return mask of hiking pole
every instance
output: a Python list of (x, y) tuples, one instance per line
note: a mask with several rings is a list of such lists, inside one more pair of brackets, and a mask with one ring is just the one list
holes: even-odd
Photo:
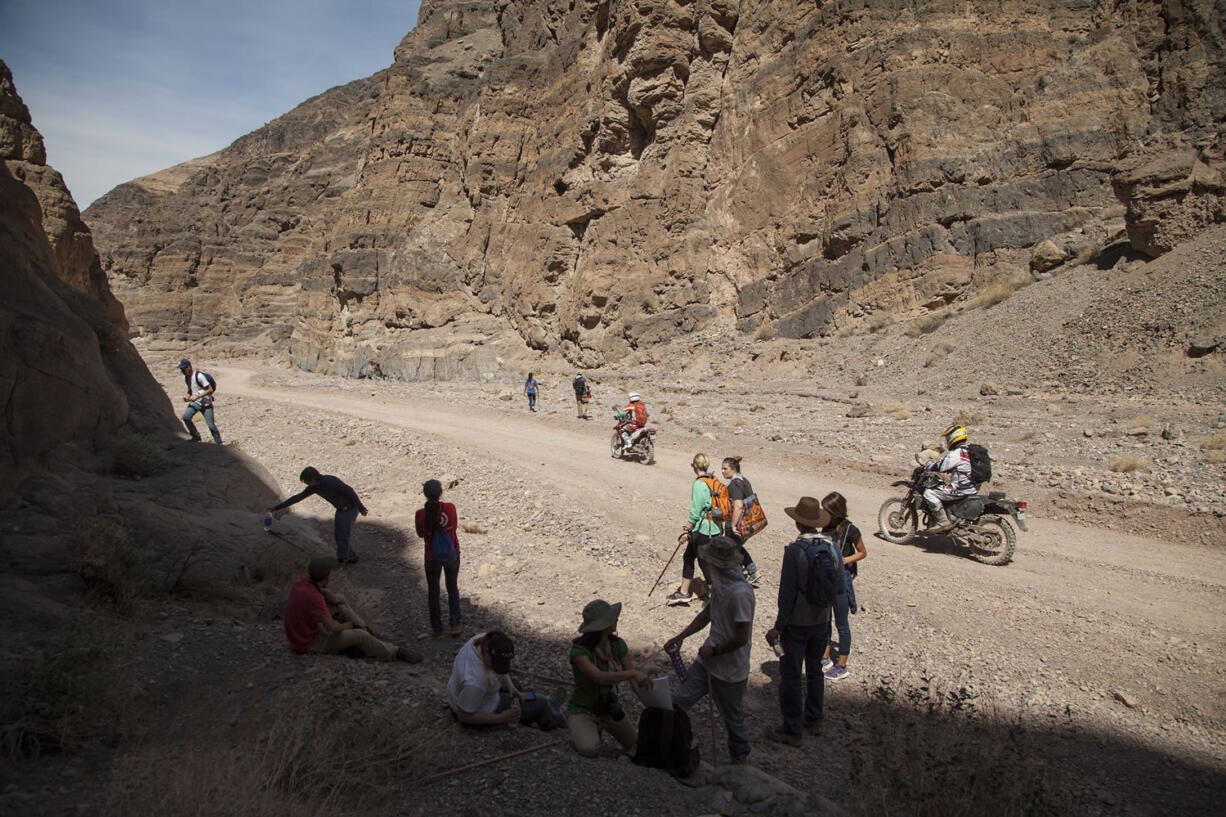
[(647, 594), (649, 597), (654, 591), (655, 587), (658, 586), (664, 574), (677, 554), (687, 536), (679, 537), (677, 546), (663, 568), (654, 584)]
[(707, 673), (707, 681), (709, 721), (712, 745), (712, 752), (711, 756), (712, 766), (714, 766), (715, 762), (717, 747), (715, 725), (715, 703), (712, 686), (712, 677), (709, 670), (704, 669)]
[(508, 753), (436, 774), (421, 780), (418, 785), (424, 786), (436, 781), (476, 768), (559, 745), (567, 742), (570, 738), (561, 738), (537, 746)]

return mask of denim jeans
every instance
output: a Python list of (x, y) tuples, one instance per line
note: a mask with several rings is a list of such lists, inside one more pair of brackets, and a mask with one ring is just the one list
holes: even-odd
[[(780, 637), (784, 655), (780, 659), (781, 682), (779, 696), (783, 726), (786, 731), (795, 735), (802, 735), (804, 723), (819, 724), (823, 718), (824, 692), (824, 677), (821, 662), (825, 647), (830, 638), (830, 624), (828, 618), (825, 623), (805, 626), (789, 626), (784, 628)], [(801, 677), (802, 663), (807, 681), (807, 694), (803, 694)]]
[(856, 607), (853, 578), (849, 571), (844, 570), (846, 593), (837, 595), (833, 609), (835, 626), (838, 636), (837, 646), (832, 640), (830, 644), (832, 655), (850, 655), (852, 639), (849, 621), (849, 614), (855, 611)]
[(222, 444), (221, 436), (214, 420), (214, 412), (212, 404), (204, 405), (198, 400), (187, 404), (181, 416), (183, 422), (190, 436), (195, 440), (201, 440), (200, 436), (195, 427), (193, 420), (196, 413), (202, 413), (215, 443)]
[(353, 526), (359, 512), (355, 506), (344, 510), (337, 510), (334, 519), (334, 534), (337, 550), (337, 560), (342, 563), (358, 558), (358, 553), (350, 546), (350, 539)]
[(739, 682), (727, 682), (709, 676), (701, 661), (697, 660), (690, 664), (687, 678), (678, 688), (674, 696), (674, 704), (685, 712), (707, 694), (708, 676), (715, 705), (723, 718), (728, 735), (729, 752), (733, 761), (743, 760), (749, 755), (751, 749), (745, 724), (743, 700), (747, 686), (747, 679)]
[(453, 626), (461, 624), (460, 598), (457, 578), (461, 558), (457, 555), (445, 561), (434, 559), (424, 562), (428, 587), (428, 605), (431, 628), (436, 634), (441, 632), (443, 628), (441, 613), (440, 575), (444, 573), (449, 603), (449, 624)]
[(528, 392), (527, 395), (530, 410), (535, 411), (537, 396), (535, 392)]

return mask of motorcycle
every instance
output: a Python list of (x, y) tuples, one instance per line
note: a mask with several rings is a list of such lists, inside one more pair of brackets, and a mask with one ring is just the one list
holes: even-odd
[[(969, 548), (971, 557), (985, 564), (999, 566), (1007, 564), (1011, 559), (1016, 546), (1016, 534), (1007, 517), (1012, 518), (1022, 531), (1028, 531), (1025, 523), (1026, 501), (1009, 500), (1004, 492), (993, 491), (988, 494), (965, 497), (944, 506), (952, 526), (948, 533), (955, 541)], [(892, 486), (908, 488), (904, 497), (888, 499), (881, 507), (878, 514), (879, 529), (883, 538), (892, 543), (902, 544), (913, 540), (921, 528), (932, 526), (931, 510), (923, 497), (924, 490), (943, 484), (939, 473), (919, 468), (914, 469), (910, 480), (894, 481)]]
[(655, 462), (653, 437), (656, 431), (644, 427), (631, 432), (629, 447), (624, 444), (622, 432), (630, 427), (631, 420), (630, 416), (622, 412), (617, 412), (615, 416), (616, 420), (610, 444), (610, 451), (613, 459), (632, 459), (637, 460), (649, 466)]

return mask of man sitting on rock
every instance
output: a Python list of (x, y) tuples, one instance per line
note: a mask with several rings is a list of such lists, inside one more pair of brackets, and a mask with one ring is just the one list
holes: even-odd
[[(297, 653), (316, 653), (333, 654), (354, 649), (366, 656), (384, 660), (400, 660), (415, 664), (422, 660), (422, 655), (405, 647), (398, 647), (373, 635), (353, 608), (349, 606), (343, 596), (328, 589), (332, 571), (339, 562), (331, 557), (320, 557), (310, 561), (307, 574), (300, 576), (294, 583), (284, 615), (285, 632), (293, 650)], [(334, 617), (333, 610), (340, 615), (341, 621)]]

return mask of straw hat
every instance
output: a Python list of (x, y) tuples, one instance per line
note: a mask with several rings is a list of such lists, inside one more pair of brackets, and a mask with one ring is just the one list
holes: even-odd
[(603, 600), (594, 600), (586, 605), (583, 610), (583, 621), (578, 631), (582, 633), (598, 632), (613, 626), (617, 623), (622, 606), (621, 602), (610, 604)]

